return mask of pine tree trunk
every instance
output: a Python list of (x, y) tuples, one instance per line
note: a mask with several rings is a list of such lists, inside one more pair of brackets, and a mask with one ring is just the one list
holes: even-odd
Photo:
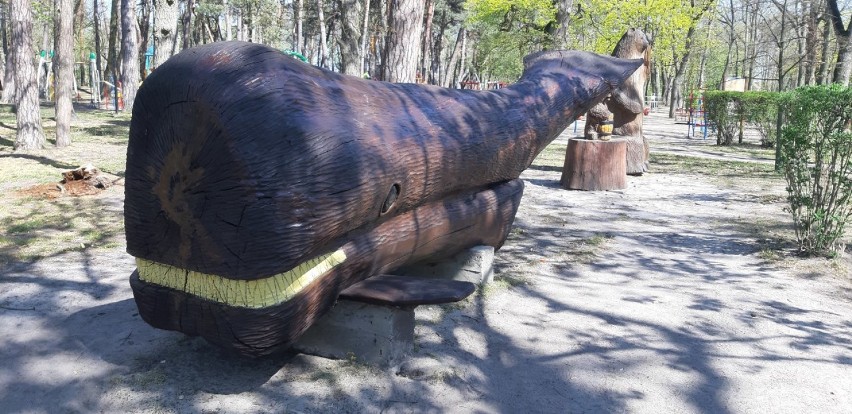
[(451, 85), (454, 77), (452, 73), (453, 72), (458, 61), (459, 55), (461, 55), (462, 45), (466, 36), (466, 29), (460, 24), (456, 42), (447, 66), (442, 77), (441, 86), (446, 87), (454, 86), (456, 85)]
[(14, 146), (15, 150), (30, 150), (42, 148), (45, 142), (41, 122), (37, 83), (35, 66), (33, 60), (34, 53), (31, 46), (32, 30), (32, 13), (30, 0), (10, 0), (10, 10), (12, 50), (12, 64), (15, 75), (15, 82), (17, 86), (15, 99), (17, 128), (16, 138)]
[[(101, 62), (101, 48), (100, 27), (99, 6), (99, 0), (93, 0), (94, 32), (94, 41), (95, 51), (96, 65), (96, 69), (100, 75), (100, 72), (102, 67)], [(92, 94), (98, 93), (99, 85), (92, 85)]]
[(441, 68), (442, 62), (444, 33), (445, 33), (448, 25), (446, 19), (446, 11), (441, 10), (440, 18), (437, 20), (440, 22), (438, 26), (439, 28), (437, 33), (434, 37), (433, 35), (434, 41), (431, 46), (431, 57), (432, 55), (430, 66), (430, 83), (438, 85), (442, 85), (441, 72)]
[(669, 118), (674, 118), (677, 107), (682, 98), (682, 94), (681, 90), (683, 81), (683, 77), (686, 71), (692, 50), (692, 43), (695, 30), (692, 25), (687, 32), (685, 44), (685, 50), (683, 55), (680, 60), (676, 65), (676, 69), (674, 78), (672, 82), (669, 113)]
[(844, 28), (841, 13), (839, 9), (837, 0), (828, 0), (828, 11), (829, 17), (834, 28), (837, 46), (837, 59), (833, 76), (833, 83), (839, 83), (844, 86), (848, 86), (852, 72), (852, 18), (846, 28)]
[(426, 12), (424, 24), (424, 31), (421, 44), (421, 62), (419, 70), (423, 82), (427, 83), (431, 83), (428, 75), (431, 64), (432, 31), (435, 3), (433, 0), (427, 0)]
[(184, 12), (182, 27), (182, 45), (181, 49), (184, 50), (190, 48), (192, 45), (191, 41), (192, 37), (191, 38), (193, 19), (193, 9), (195, 6), (195, 0), (186, 0), (186, 9)]
[[(4, 51), (0, 47), (0, 73), (5, 74), (6, 62), (6, 55)], [(0, 89), (4, 88), (5, 83), (4, 79), (0, 79)], [(3, 9), (1, 8), (0, 8), (1, 11)]]
[(174, 54), (176, 45), (177, 27), (179, 17), (178, 0), (155, 0), (154, 25), (154, 50), (153, 67), (156, 68)]
[(419, 55), (419, 48), (410, 46), (419, 44), (423, 27), (422, 23), (425, 5), (422, 1), (414, 0), (390, 0), (388, 22), (389, 20), (389, 28), (386, 38), (382, 80), (399, 83), (411, 83), (415, 81)]
[(840, 84), (845, 87), (849, 85), (850, 79), (850, 75), (852, 75), (852, 36), (846, 36), (845, 43), (845, 47), (841, 42), (841, 37), (838, 35), (838, 55), (833, 78), (833, 82)]
[(2, 47), (3, 55), (7, 58), (10, 54), (10, 52), (7, 35), (7, 24), (6, 24), (8, 17), (8, 4), (0, 7), (0, 39), (2, 39)]
[(650, 94), (655, 96), (658, 101), (660, 96), (659, 94), (658, 79), (658, 65), (654, 62), (651, 67), (651, 73), (649, 83)]
[(467, 58), (467, 49), (468, 51), (467, 42), (468, 40), (467, 31), (463, 32), (460, 56), (459, 57), (459, 69), (452, 78), (451, 85), (454, 86), (461, 82), (466, 75), (468, 70), (466, 66)]
[(362, 39), (361, 32), (361, 27), (362, 21), (361, 17), (362, 5), (361, 0), (337, 0), (337, 8), (341, 11), (339, 20), (340, 24), (340, 35), (337, 39), (337, 43), (340, 49), (340, 53), (342, 72), (348, 75), (359, 76), (362, 74), (362, 58), (363, 54), (359, 45)]
[(58, 22), (58, 27), (56, 31), (56, 42), (57, 48), (54, 60), (55, 95), (56, 99), (55, 107), (56, 127), (56, 147), (64, 147), (71, 144), (70, 126), (73, 109), (72, 99), (74, 95), (74, 68), (73, 25), (74, 15), (70, 12), (73, 5), (72, 0), (57, 0), (56, 14)]
[[(84, 28), (86, 25), (86, 4), (87, 0), (74, 0), (74, 18), (72, 21), (72, 31), (77, 30), (73, 33), (77, 39), (75, 44), (84, 45)], [(81, 60), (85, 60), (89, 56), (83, 56), (86, 52), (81, 48), (80, 52), (81, 54)], [(61, 1), (62, 0), (54, 0), (54, 6)], [(54, 48), (58, 48), (58, 44), (54, 44)], [(57, 33), (54, 33), (54, 38), (57, 38)], [(72, 46), (75, 42), (72, 40)], [(72, 57), (72, 66), (74, 60)]]
[(329, 55), (327, 45), (327, 37), (324, 10), (324, 4), (323, 0), (317, 0), (318, 19), (319, 31), (320, 34), (319, 45), (320, 56), (319, 61), (319, 67), (328, 68), (329, 60)]
[(367, 40), (369, 36), (370, 0), (364, 0), (364, 11), (363, 24), (361, 34), (361, 47), (359, 57), (359, 71), (358, 76), (362, 76), (366, 71), (367, 44)]
[[(3, 88), (2, 95), (0, 95), (0, 103), (9, 104), (15, 102), (16, 91), (15, 84), (15, 73), (13, 60), (14, 58), (14, 42), (4, 49), (6, 60), (3, 82)], [(3, 10), (2, 31), (3, 29), (4, 44), (6, 40), (6, 20), (9, 15), (8, 11), (9, 4), (0, 6)]]
[[(139, 45), (140, 73), (142, 80), (147, 76), (153, 62), (148, 60), (146, 56), (147, 52), (152, 45), (150, 44), (153, 30), (154, 30), (152, 21), (155, 7), (154, 0), (141, 0), (143, 7), (137, 11), (142, 14), (137, 16), (139, 37), (137, 35), (137, 41)], [(146, 63), (150, 65), (146, 68)]]
[(121, 0), (121, 28), (122, 32), (121, 51), (121, 85), (123, 96), (125, 111), (131, 111), (135, 98), (139, 83), (139, 70), (138, 47), (136, 33), (135, 2), (131, 0)]
[(806, 69), (805, 82), (809, 85), (814, 84), (816, 77), (817, 57), (819, 34), (819, 30), (818, 26), (819, 16), (818, 6), (816, 1), (808, 1), (808, 7), (806, 49), (807, 53), (806, 62)]
[(305, 51), (303, 33), (304, 7), (303, 0), (295, 0), (296, 16), (296, 44), (295, 51), (299, 52), (300, 54), (305, 55)]
[(228, 0), (223, 0), (223, 4), (225, 25), (225, 40), (230, 41), (232, 40), (232, 29), (231, 24), (232, 26), (231, 10), (230, 5)]
[(104, 73), (104, 80), (109, 79), (112, 75), (114, 78), (112, 82), (118, 81), (119, 63), (118, 59), (119, 52), (117, 42), (118, 44), (118, 37), (120, 32), (119, 7), (120, 0), (112, 0), (112, 5), (111, 7), (110, 18), (107, 57), (106, 67)]
[(827, 22), (825, 22), (823, 28), (822, 37), (823, 41), (822, 42), (820, 64), (817, 76), (817, 84), (825, 84), (828, 78), (829, 64), (829, 59), (831, 47), (830, 36), (830, 31), (831, 25)]

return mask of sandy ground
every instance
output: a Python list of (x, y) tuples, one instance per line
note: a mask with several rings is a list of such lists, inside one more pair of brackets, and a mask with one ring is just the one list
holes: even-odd
[[(294, 354), (254, 361), (226, 354), (200, 340), (151, 328), (138, 317), (127, 280), (134, 266), (122, 247), (93, 255), (84, 250), (0, 270), (0, 413), (109, 412), (219, 412), (228, 413), (299, 412), (566, 412), (839, 413), (852, 411), (852, 282), (849, 253), (836, 262), (776, 258), (766, 250), (778, 234), (789, 232), (789, 215), (783, 212), (783, 184), (749, 186), (748, 180), (732, 185), (708, 176), (652, 173), (629, 178), (627, 190), (607, 192), (578, 192), (558, 189), (559, 169), (534, 167), (523, 174), (527, 186), (515, 229), (496, 259), (497, 282), (461, 304), (417, 308), (416, 350), (402, 368), (380, 369), (355, 363)], [(673, 124), (656, 114), (646, 127), (655, 151), (703, 155), (711, 142), (684, 138), (686, 126)], [(106, 196), (105, 209), (122, 210), (121, 192)]]

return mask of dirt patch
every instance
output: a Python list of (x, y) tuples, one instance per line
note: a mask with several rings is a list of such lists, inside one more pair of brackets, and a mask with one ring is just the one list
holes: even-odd
[(74, 197), (94, 195), (99, 194), (108, 188), (114, 185), (123, 185), (124, 179), (114, 175), (106, 173), (100, 173), (96, 175), (84, 178), (76, 179), (70, 181), (66, 180), (54, 183), (47, 183), (39, 184), (16, 191), (15, 194), (19, 197), (28, 197), (49, 199), (53, 199), (61, 197)]

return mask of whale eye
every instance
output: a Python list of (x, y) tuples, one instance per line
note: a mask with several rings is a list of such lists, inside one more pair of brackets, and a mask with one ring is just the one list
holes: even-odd
[(396, 183), (391, 186), (391, 187), (386, 198), (381, 207), (380, 215), (383, 215), (390, 211), (398, 197), (400, 192), (400, 185)]

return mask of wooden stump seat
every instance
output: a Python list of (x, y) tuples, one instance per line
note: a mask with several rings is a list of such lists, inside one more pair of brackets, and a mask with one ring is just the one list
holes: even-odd
[(626, 188), (626, 157), (627, 143), (625, 139), (615, 138), (607, 141), (578, 139), (569, 139), (560, 185), (565, 189), (585, 190), (590, 191), (613, 190)]

